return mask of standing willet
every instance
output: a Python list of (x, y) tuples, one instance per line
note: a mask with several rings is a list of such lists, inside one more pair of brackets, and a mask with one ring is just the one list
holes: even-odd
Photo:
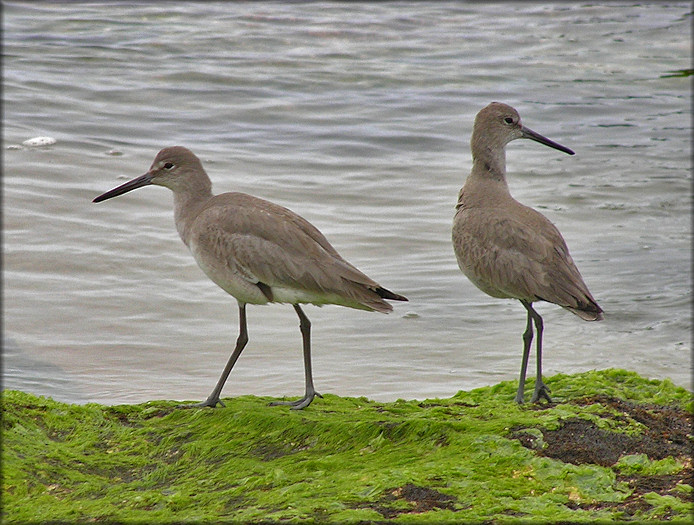
[(475, 120), (471, 142), (473, 165), (471, 172), (459, 194), (452, 232), (453, 244), (459, 266), (465, 275), (480, 289), (493, 297), (519, 299), (527, 311), (527, 325), (523, 337), (524, 344), (519, 385), (515, 401), (522, 404), (527, 365), (533, 334), (533, 321), (537, 330), (537, 371), (535, 387), (531, 402), (541, 399), (551, 400), (542, 379), (541, 361), (543, 324), (541, 316), (531, 307), (533, 302), (542, 300), (557, 304), (588, 321), (602, 320), (602, 310), (591, 295), (571, 257), (565, 242), (556, 227), (540, 213), (520, 203), (511, 197), (505, 176), (505, 145), (514, 139), (527, 138), (572, 155), (573, 151), (544, 137), (522, 125), (517, 111), (508, 105), (493, 102), (479, 112)]
[(180, 236), (205, 274), (225, 291), (236, 298), (239, 306), (240, 332), (234, 349), (215, 388), (205, 401), (194, 406), (221, 406), (220, 394), (230, 372), (248, 341), (245, 304), (291, 303), (298, 315), (303, 342), (305, 382), (305, 396), (297, 401), (271, 403), (291, 405), (293, 409), (302, 409), (309, 405), (317, 394), (312, 380), (310, 341), (310, 323), (299, 303), (335, 304), (358, 309), (388, 313), (393, 307), (383, 299), (403, 301), (407, 299), (382, 287), (341, 257), (328, 241), (312, 224), (286, 208), (243, 193), (224, 193), (213, 197), (210, 180), (197, 156), (184, 147), (177, 146), (161, 149), (147, 173), (95, 198), (93, 202), (99, 202), (150, 184), (164, 186), (174, 191), (174, 214), (176, 227)]

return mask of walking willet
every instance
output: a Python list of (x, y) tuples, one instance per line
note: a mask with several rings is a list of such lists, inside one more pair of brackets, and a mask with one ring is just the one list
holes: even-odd
[(93, 202), (99, 202), (150, 184), (165, 186), (173, 191), (175, 224), (180, 236), (205, 274), (222, 289), (236, 298), (239, 306), (240, 332), (234, 349), (217, 384), (206, 400), (194, 406), (211, 407), (221, 404), (220, 395), (229, 374), (248, 341), (246, 314), (246, 304), (291, 303), (299, 318), (303, 344), (305, 396), (297, 401), (271, 403), (291, 405), (292, 409), (302, 409), (309, 405), (315, 396), (321, 396), (314, 389), (311, 366), (310, 323), (299, 304), (334, 304), (371, 311), (390, 312), (393, 307), (383, 299), (403, 301), (407, 299), (382, 287), (340, 256), (324, 236), (309, 222), (286, 208), (250, 195), (236, 192), (212, 196), (210, 180), (197, 156), (182, 146), (163, 148), (157, 155), (148, 172), (95, 198)]
[(539, 212), (521, 204), (511, 196), (506, 180), (505, 147), (508, 142), (521, 138), (527, 138), (572, 155), (573, 151), (544, 137), (522, 125), (516, 109), (494, 101), (477, 114), (473, 129), (471, 143), (473, 163), (472, 171), (459, 194), (453, 226), (452, 239), (459, 267), (472, 283), (492, 297), (519, 299), (527, 311), (527, 325), (523, 337), (524, 344), (519, 385), (515, 401), (522, 404), (527, 365), (533, 334), (533, 321), (537, 330), (537, 371), (535, 388), (531, 401), (535, 402), (542, 398), (552, 401), (542, 380), (541, 364), (543, 320), (531, 305), (536, 301), (546, 301), (554, 303), (589, 321), (602, 320), (602, 310), (591, 295), (571, 257), (565, 242), (557, 228)]

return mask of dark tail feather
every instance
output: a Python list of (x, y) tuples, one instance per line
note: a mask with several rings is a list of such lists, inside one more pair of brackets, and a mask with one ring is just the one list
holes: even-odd
[(576, 308), (564, 307), (576, 315), (587, 321), (599, 321), (603, 320), (603, 309), (590, 297), (589, 301), (581, 304)]
[(373, 290), (382, 298), (390, 300), (403, 301), (408, 301), (407, 297), (402, 296), (382, 287), (379, 287)]

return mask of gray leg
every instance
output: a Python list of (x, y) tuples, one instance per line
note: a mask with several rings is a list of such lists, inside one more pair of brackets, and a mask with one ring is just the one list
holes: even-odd
[(543, 325), (543, 321), (540, 315), (533, 309), (531, 305), (528, 305), (528, 313), (533, 318), (537, 332), (537, 339), (536, 346), (537, 350), (536, 355), (536, 361), (537, 367), (535, 387), (534, 392), (531, 398), (531, 402), (535, 403), (544, 398), (546, 401), (551, 403), (551, 399), (549, 395), (550, 390), (544, 383), (542, 379), (542, 347)]
[(220, 396), (222, 389), (232, 369), (246, 345), (248, 341), (246, 314), (246, 305), (239, 303), (239, 313), (240, 331), (237, 339), (235, 348), (226, 365), (217, 383), (212, 392), (204, 402), (192, 405), (188, 405), (188, 407), (209, 407), (214, 408), (218, 404), (224, 407), (224, 403), (221, 401)]
[(305, 384), (306, 388), (304, 397), (296, 401), (290, 402), (273, 402), (269, 404), (273, 406), (278, 405), (290, 405), (292, 410), (299, 410), (309, 406), (315, 396), (322, 397), (319, 393), (316, 392), (313, 383), (311, 361), (311, 354), (310, 333), (311, 323), (298, 304), (292, 305), (299, 317), (300, 323), (300, 329), (303, 341), (303, 350), (305, 377)]
[(523, 351), (520, 375), (519, 384), (515, 400), (518, 404), (522, 404), (524, 400), (523, 396), (526, 377), (527, 366), (529, 357), (530, 347), (532, 342), (533, 336), (532, 318), (530, 312), (531, 304), (521, 301), (528, 312), (526, 329), (523, 335), (524, 346)]

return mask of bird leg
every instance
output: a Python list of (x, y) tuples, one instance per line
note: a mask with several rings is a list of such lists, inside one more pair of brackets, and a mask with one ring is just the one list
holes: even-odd
[[(524, 346), (523, 351), (520, 375), (519, 384), (515, 400), (518, 404), (522, 404), (525, 400), (523, 398), (527, 367), (531, 343), (532, 344), (533, 334), (532, 320), (529, 309), (528, 311), (527, 324), (526, 329), (523, 335)], [(521, 301), (527, 310), (529, 307), (529, 303)]]
[(538, 402), (540, 399), (544, 399), (550, 403), (552, 402), (549, 394), (550, 390), (544, 383), (542, 379), (542, 347), (543, 325), (543, 321), (540, 315), (533, 309), (530, 303), (525, 307), (528, 309), (529, 319), (530, 321), (530, 315), (533, 319), (537, 330), (536, 353), (536, 362), (537, 368), (535, 386), (534, 392), (531, 398), (532, 403)]
[(239, 315), (240, 331), (237, 339), (235, 348), (226, 365), (217, 383), (212, 392), (205, 401), (195, 404), (182, 406), (182, 408), (197, 408), (208, 407), (215, 408), (217, 404), (225, 406), (220, 397), (222, 389), (232, 369), (244, 348), (249, 340), (247, 330), (246, 309), (246, 305), (239, 303)]
[(278, 401), (270, 403), (271, 406), (282, 405), (290, 405), (292, 410), (300, 410), (310, 405), (315, 396), (322, 397), (322, 395), (316, 392), (313, 384), (311, 362), (311, 352), (310, 335), (311, 323), (298, 304), (293, 304), (294, 308), (298, 315), (300, 320), (300, 329), (303, 341), (303, 349), (305, 380), (306, 388), (304, 397), (296, 401), (286, 402)]

